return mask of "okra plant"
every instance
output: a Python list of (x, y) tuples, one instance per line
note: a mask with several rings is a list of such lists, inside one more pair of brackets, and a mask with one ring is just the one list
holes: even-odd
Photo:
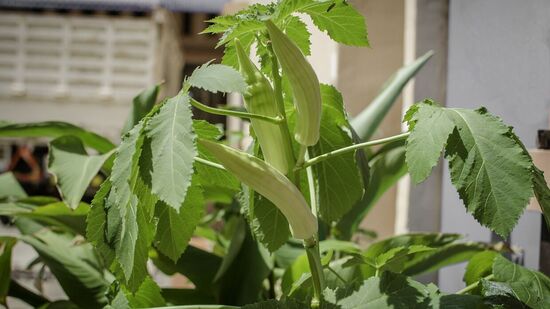
[[(173, 306), (177, 308), (459, 308), (543, 308), (550, 303), (550, 279), (543, 274), (512, 263), (500, 254), (511, 252), (505, 245), (462, 241), (459, 234), (406, 234), (374, 242), (365, 248), (353, 242), (353, 236), (362, 232), (358, 225), (387, 188), (408, 172), (416, 184), (426, 179), (443, 154), (449, 165), (452, 181), (467, 209), (480, 224), (507, 238), (533, 194), (538, 201), (548, 222), (550, 214), (550, 193), (541, 171), (534, 166), (526, 149), (510, 127), (484, 109), (471, 110), (444, 107), (428, 99), (413, 105), (403, 118), (410, 130), (399, 135), (371, 140), (374, 132), (408, 80), (430, 59), (430, 52), (397, 72), (376, 99), (352, 121), (347, 116), (341, 95), (334, 86), (321, 84), (306, 57), (310, 54), (310, 35), (302, 18), (304, 13), (313, 20), (314, 25), (338, 43), (356, 46), (369, 46), (364, 18), (346, 0), (284, 0), (268, 5), (253, 5), (233, 15), (213, 18), (204, 33), (222, 34), (219, 44), (225, 51), (221, 64), (206, 63), (185, 79), (180, 93), (156, 104), (160, 85), (149, 88), (135, 98), (132, 112), (125, 124), (120, 144), (75, 126), (59, 122), (0, 125), (0, 136), (25, 137), (51, 137), (48, 170), (54, 177), (62, 199), (26, 196), (9, 173), (1, 176), (0, 213), (11, 217), (22, 235), (2, 238), (0, 299), (5, 305), (7, 296), (19, 298), (34, 306), (134, 308)], [(40, 256), (35, 263), (50, 269), (70, 299), (57, 302), (31, 291), (8, 277), (12, 248), (18, 240), (31, 245)], [(252, 143), (245, 149), (239, 149), (221, 137), (230, 134), (209, 123), (192, 119), (192, 107), (212, 113), (250, 120)], [(464, 289), (450, 294), (414, 280), (411, 276), (432, 272), (451, 264), (468, 261)], [(244, 111), (206, 106), (191, 96), (192, 88), (243, 95)], [(163, 274), (183, 274), (193, 285), (187, 288), (161, 288), (153, 279), (148, 263)], [(98, 172), (106, 177), (90, 204), (81, 201), (86, 189)], [(251, 48), (260, 59), (257, 65), (251, 58)]]

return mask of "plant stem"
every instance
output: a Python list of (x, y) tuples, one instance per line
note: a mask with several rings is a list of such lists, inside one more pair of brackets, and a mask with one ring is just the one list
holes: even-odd
[[(481, 281), (481, 279), (479, 280), (467, 286), (463, 289), (455, 293), (458, 294), (465, 294), (473, 290), (478, 286)], [(489, 280), (493, 279), (494, 278), (494, 274), (491, 274), (483, 278), (482, 279)]]
[[(308, 259), (309, 266), (314, 284), (314, 292), (315, 298), (312, 307), (320, 305), (323, 301), (322, 294), (325, 288), (324, 275), (318, 244), (318, 233), (312, 238), (304, 241), (304, 245)], [(311, 209), (316, 218), (318, 215), (318, 211), (316, 195), (313, 172), (311, 168), (307, 168), (306, 172), (307, 174), (308, 183), (310, 198)], [(308, 158), (307, 146), (304, 156)]]
[(276, 124), (280, 124), (280, 123), (284, 122), (284, 118), (280, 117), (271, 117), (263, 115), (255, 114), (244, 112), (232, 110), (225, 109), (221, 109), (208, 106), (192, 98), (190, 100), (191, 105), (205, 112), (218, 115), (231, 116), (249, 119), (256, 119), (269, 122)]
[(314, 292), (315, 300), (319, 303), (312, 303), (312, 307), (317, 306), (322, 302), (322, 294), (325, 288), (323, 269), (321, 261), (318, 243), (316, 239), (313, 237), (304, 241), (304, 248), (305, 248), (312, 277), (314, 288)]
[(298, 168), (304, 168), (321, 162), (336, 156), (348, 153), (353, 151), (359, 149), (376, 145), (383, 144), (404, 139), (406, 139), (410, 134), (410, 132), (406, 132), (401, 134), (381, 139), (365, 142), (342, 148), (326, 153), (305, 161), (303, 165)]
[(202, 164), (219, 169), (224, 170), (226, 169), (223, 166), (223, 165), (207, 160), (199, 157), (195, 157), (195, 161), (196, 161)]

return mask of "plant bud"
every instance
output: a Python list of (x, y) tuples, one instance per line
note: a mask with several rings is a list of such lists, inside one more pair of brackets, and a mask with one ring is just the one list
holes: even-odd
[[(280, 116), (276, 105), (275, 96), (273, 89), (267, 78), (261, 72), (251, 61), (238, 40), (235, 40), (235, 44), (241, 73), (244, 77), (248, 85), (247, 93), (244, 94), (245, 108), (251, 113), (274, 117)], [(284, 128), (280, 125), (257, 119), (251, 119), (251, 123), (260, 146), (266, 162), (270, 164), (284, 174), (288, 174), (292, 166), (291, 162), (293, 155), (290, 142), (286, 136)]]
[(284, 75), (288, 77), (292, 90), (297, 113), (295, 132), (295, 139), (301, 144), (307, 146), (311, 146), (316, 144), (319, 138), (319, 133), (322, 107), (320, 87), (318, 79), (312, 67), (300, 50), (274, 23), (268, 20), (266, 24), (272, 44), (273, 50), (282, 68)]
[(310, 239), (317, 231), (318, 227), (316, 218), (311, 211), (305, 199), (297, 187), (293, 184), (282, 174), (270, 165), (259, 159), (246, 153), (215, 142), (200, 139), (198, 142), (214, 155), (228, 171), (235, 175), (242, 182), (272, 202), (278, 208), (279, 208), (288, 221), (294, 237), (300, 239)]

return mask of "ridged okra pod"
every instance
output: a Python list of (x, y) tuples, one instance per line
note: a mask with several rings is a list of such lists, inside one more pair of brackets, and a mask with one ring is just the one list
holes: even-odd
[[(280, 116), (277, 107), (274, 91), (269, 81), (261, 71), (252, 62), (242, 47), (238, 39), (236, 39), (235, 44), (241, 73), (244, 77), (248, 85), (247, 91), (244, 95), (245, 106), (250, 113), (258, 114), (273, 117)], [(270, 164), (283, 174), (288, 174), (292, 169), (294, 160), (290, 142), (286, 128), (281, 125), (267, 122), (257, 119), (251, 119), (251, 123), (266, 162)]]
[(296, 186), (281, 173), (270, 165), (260, 159), (246, 153), (218, 143), (202, 139), (198, 142), (205, 147), (210, 153), (216, 157), (227, 170), (236, 176), (239, 180), (272, 202), (278, 208), (279, 208), (289, 223), (294, 238), (301, 239), (309, 239), (316, 234), (318, 227), (316, 218), (313, 214), (302, 194)]
[(296, 116), (295, 139), (301, 144), (307, 146), (311, 146), (316, 144), (319, 138), (319, 133), (322, 107), (320, 87), (318, 79), (312, 67), (300, 50), (274, 23), (268, 20), (266, 24), (271, 41), (273, 50), (282, 68), (283, 73), (289, 80), (293, 95), (296, 109)]

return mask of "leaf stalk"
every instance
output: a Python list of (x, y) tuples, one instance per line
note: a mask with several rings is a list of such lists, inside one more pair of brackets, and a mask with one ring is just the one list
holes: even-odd
[(216, 108), (208, 106), (192, 98), (190, 100), (191, 105), (202, 111), (216, 115), (231, 116), (248, 119), (256, 119), (276, 124), (282, 124), (285, 120), (284, 118), (279, 116), (277, 117), (272, 117), (244, 112), (232, 110)]

